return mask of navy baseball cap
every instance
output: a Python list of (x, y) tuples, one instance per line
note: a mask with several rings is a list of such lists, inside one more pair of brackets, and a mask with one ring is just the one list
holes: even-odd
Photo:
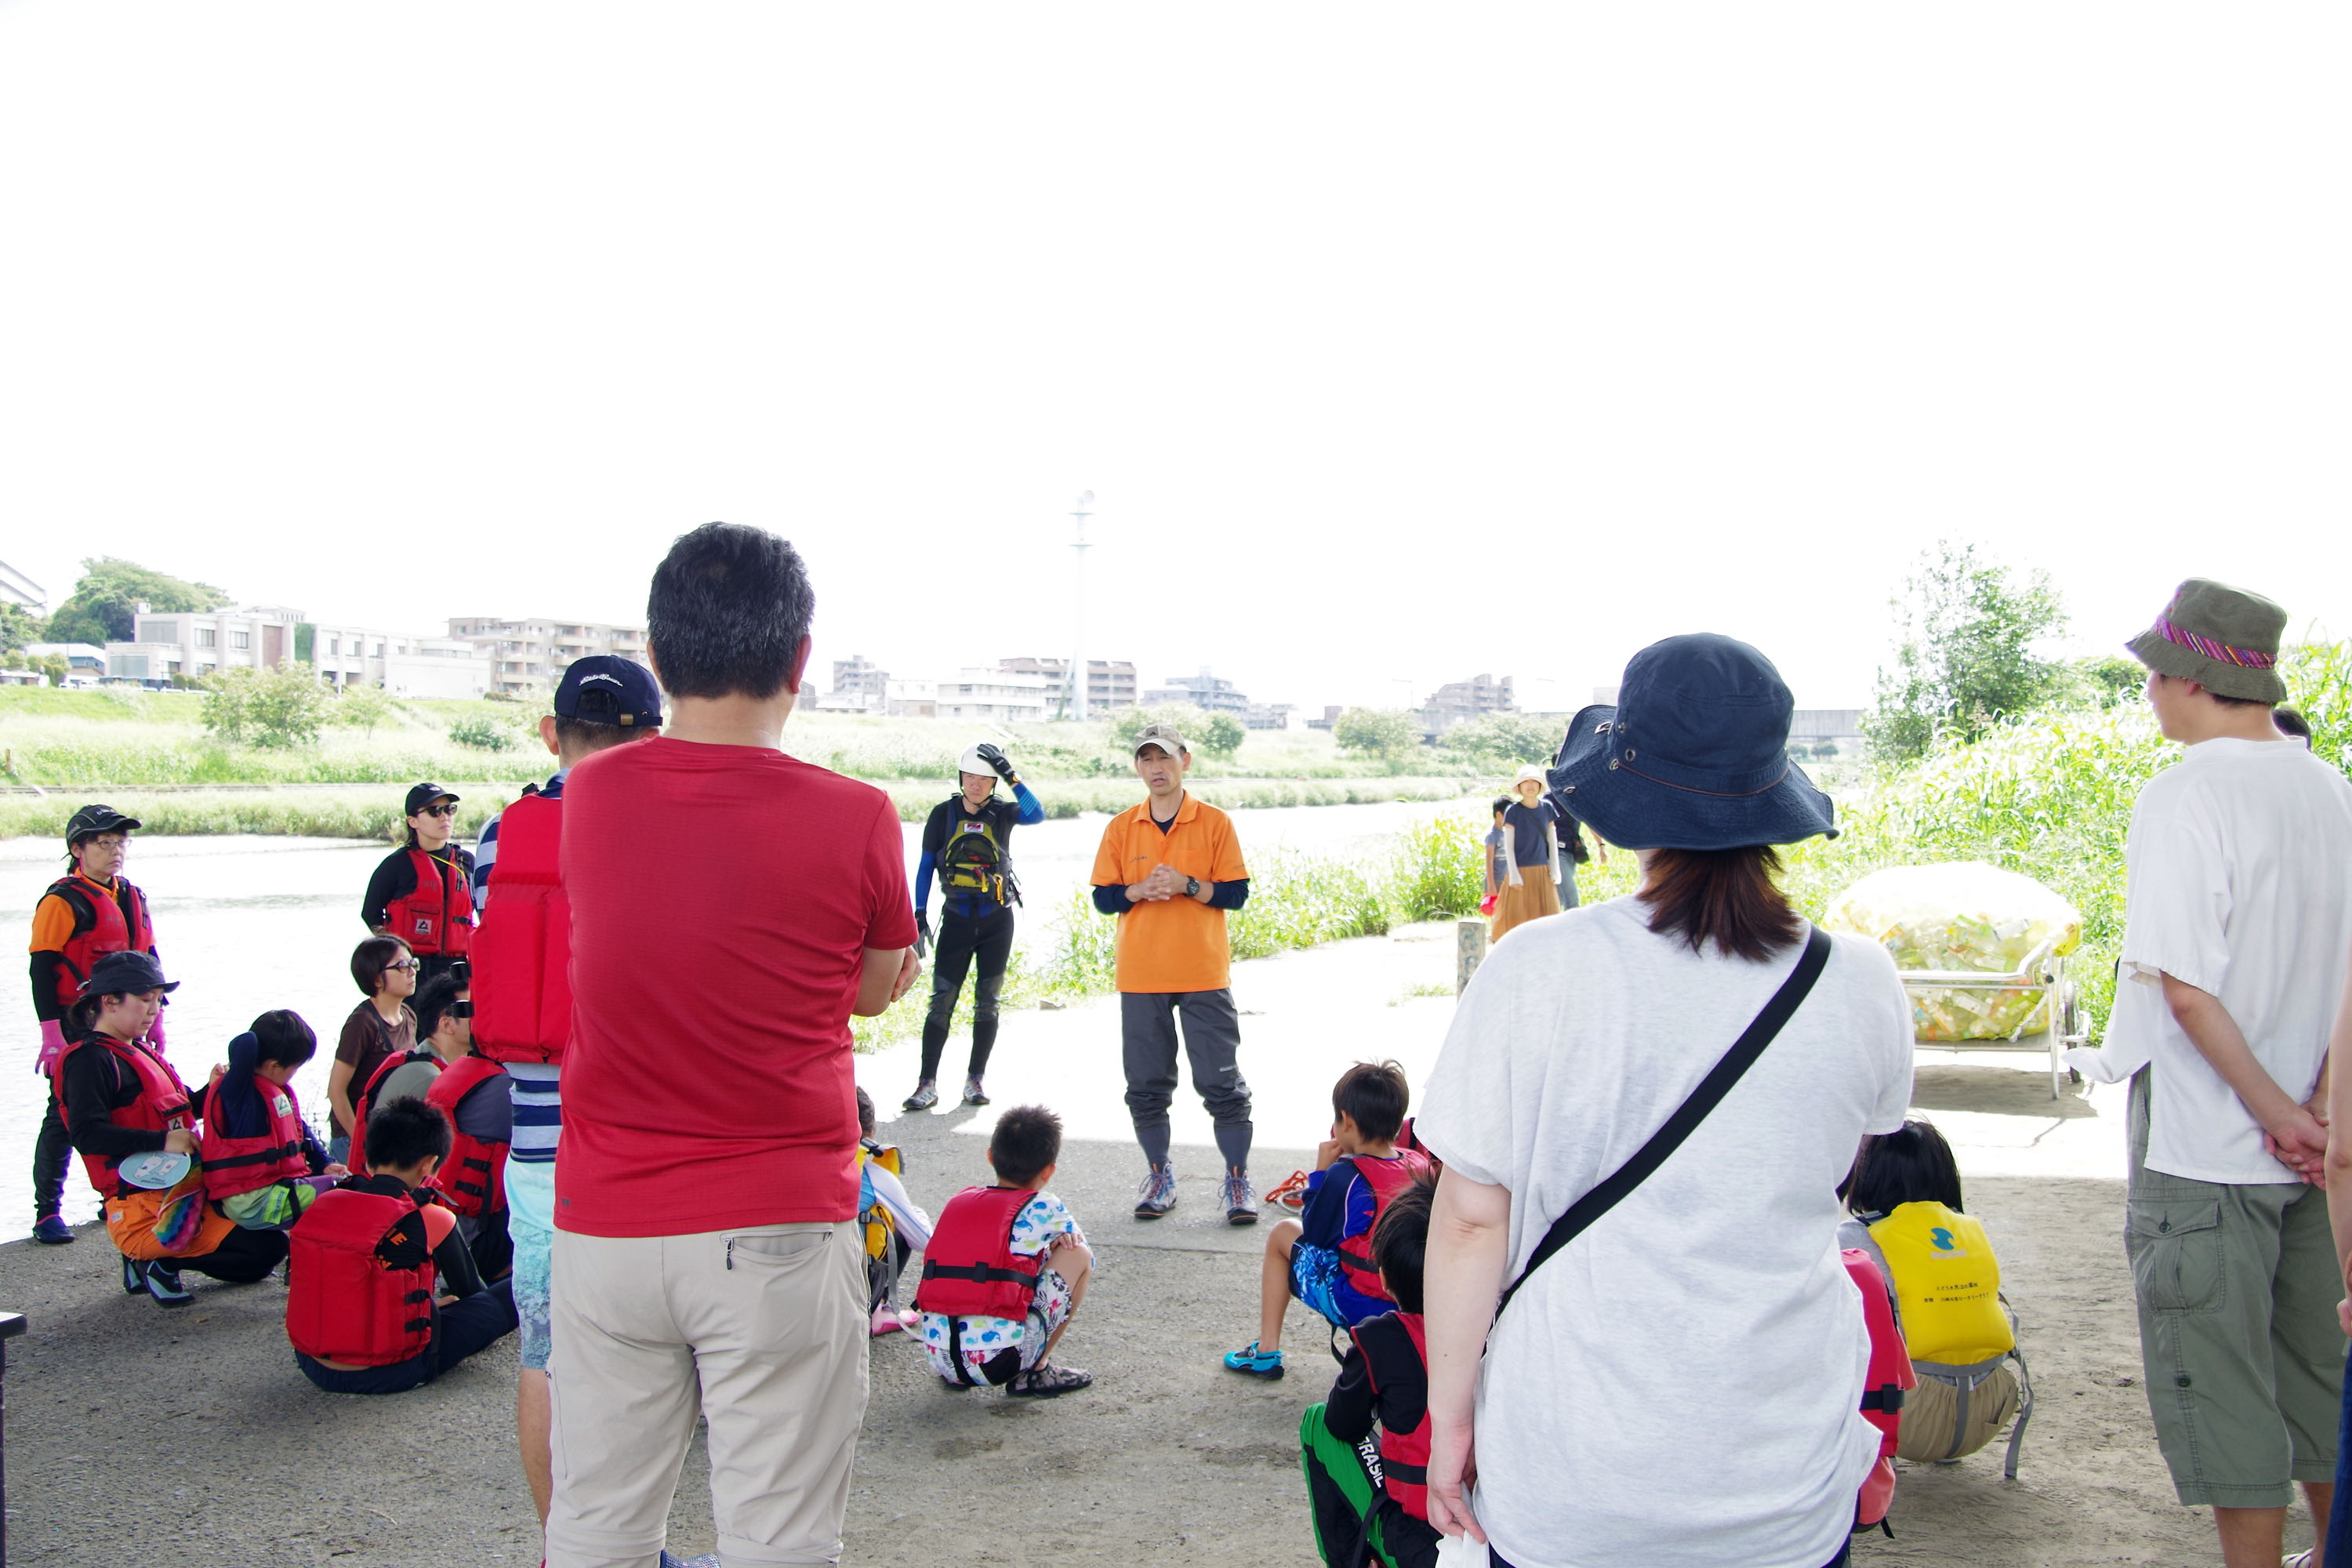
[(404, 816), (412, 816), (442, 800), (456, 802), (462, 798), (436, 782), (427, 781), (413, 785), (406, 795)]
[(658, 728), (662, 721), (659, 692), (649, 669), (633, 660), (618, 656), (591, 656), (575, 660), (566, 668), (553, 697), (553, 712), (558, 719), (636, 729)]
[(156, 960), (147, 952), (131, 950), (105, 953), (95, 962), (81, 986), (82, 994), (92, 996), (159, 991), (167, 993), (178, 989), (178, 983), (167, 981)]

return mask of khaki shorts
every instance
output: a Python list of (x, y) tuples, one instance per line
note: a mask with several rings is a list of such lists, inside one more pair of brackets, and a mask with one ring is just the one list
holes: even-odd
[(2291, 1502), (2294, 1483), (2334, 1481), (2347, 1344), (2335, 1310), (2343, 1295), (2323, 1189), (2294, 1183), (2242, 1185), (2208, 1183), (2147, 1170), (2149, 1068), (2132, 1080), (2129, 1112), (2129, 1173), (2126, 1243), (2134, 1275), (2147, 1388), (2160, 1447), (2182, 1504), (2280, 1508)]

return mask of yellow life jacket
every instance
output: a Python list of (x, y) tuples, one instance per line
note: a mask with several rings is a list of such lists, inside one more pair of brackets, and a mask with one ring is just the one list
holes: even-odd
[[(876, 1197), (858, 1216), (864, 1225), (866, 1251), (868, 1258), (879, 1258), (886, 1256), (889, 1238), (895, 1227), (887, 1206)], [(903, 1175), (903, 1161), (898, 1148), (862, 1141), (857, 1152), (857, 1164), (861, 1173), (861, 1189), (870, 1194), (870, 1184), (863, 1181), (863, 1171), (869, 1160), (895, 1174)]]
[(1914, 1361), (1963, 1366), (1995, 1359), (2014, 1349), (2014, 1334), (2000, 1300), (2000, 1268), (1983, 1226), (1973, 1218), (1933, 1201), (1902, 1204), (1868, 1229), (1885, 1257), (1895, 1286), (1905, 1339)]

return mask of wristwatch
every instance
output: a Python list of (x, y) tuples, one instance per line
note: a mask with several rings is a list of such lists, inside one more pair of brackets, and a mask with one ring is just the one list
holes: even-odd
[(1197, 899), (1201, 889), (1201, 883), (1197, 878), (1188, 877), (1185, 889), (1187, 897)]

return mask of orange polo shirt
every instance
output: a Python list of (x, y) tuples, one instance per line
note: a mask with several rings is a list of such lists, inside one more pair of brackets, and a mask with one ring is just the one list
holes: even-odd
[[(1116, 940), (1116, 985), (1122, 993), (1175, 993), (1221, 990), (1230, 984), (1230, 954), (1225, 912), (1181, 895), (1175, 899), (1137, 904), (1118, 918)], [(1095, 886), (1133, 886), (1161, 862), (1205, 883), (1235, 881), (1249, 876), (1228, 815), (1185, 793), (1172, 826), (1164, 833), (1150, 816), (1149, 801), (1118, 815), (1106, 826), (1091, 877)]]

